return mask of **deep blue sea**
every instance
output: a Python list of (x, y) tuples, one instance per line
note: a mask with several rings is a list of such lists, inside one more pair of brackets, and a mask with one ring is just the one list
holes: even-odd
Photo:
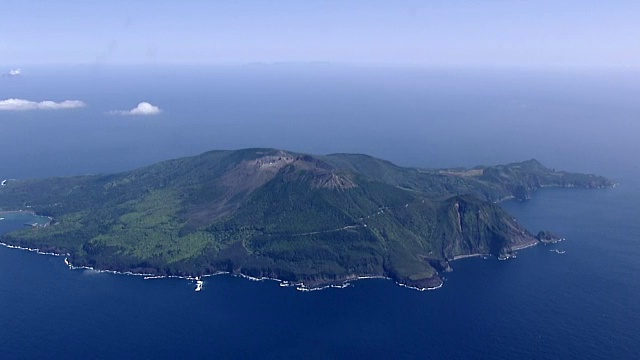
[[(551, 229), (567, 238), (565, 242), (522, 250), (511, 260), (473, 258), (455, 261), (442, 289), (424, 292), (402, 288), (387, 280), (361, 280), (346, 288), (303, 293), (271, 281), (259, 282), (228, 276), (206, 278), (203, 292), (195, 293), (193, 282), (177, 279), (144, 280), (140, 277), (68, 269), (61, 258), (0, 247), (0, 358), (134, 359), (181, 358), (331, 358), (640, 359), (640, 141), (640, 73), (613, 71), (584, 71), (412, 69), (283, 64), (230, 67), (151, 68), (90, 66), (23, 68), (23, 78), (0, 78), (0, 99), (21, 98), (36, 101), (78, 99), (88, 106), (77, 110), (0, 112), (0, 178), (43, 177), (121, 171), (161, 160), (210, 150), (263, 146), (315, 153), (348, 152), (368, 153), (405, 165), (429, 167), (493, 164), (536, 158), (551, 168), (600, 173), (621, 182), (619, 188), (602, 190), (544, 189), (527, 202), (506, 202), (501, 204), (530, 230)], [(146, 117), (108, 116), (110, 110), (130, 109), (143, 100), (163, 108), (162, 115)], [(24, 226), (29, 214), (0, 219), (0, 233)]]

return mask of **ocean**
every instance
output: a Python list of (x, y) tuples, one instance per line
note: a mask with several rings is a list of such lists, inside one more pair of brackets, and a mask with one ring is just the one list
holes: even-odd
[[(639, 115), (640, 74), (632, 72), (474, 69), (361, 68), (345, 66), (280, 64), (231, 67), (191, 67), (187, 68), (74, 66), (23, 69), (23, 78), (0, 78), (0, 99), (23, 98), (36, 101), (78, 99), (88, 104), (80, 110), (0, 112), (0, 178), (47, 177), (122, 171), (170, 158), (191, 155), (213, 149), (272, 147), (311, 153), (363, 152), (405, 165), (432, 167), (494, 164), (536, 158), (549, 167), (602, 174), (621, 182), (617, 188), (600, 190), (543, 189), (526, 202), (509, 201), (501, 204), (531, 231), (550, 229), (567, 238), (564, 242), (521, 250), (513, 260), (473, 258), (455, 261), (442, 289), (422, 292), (400, 287), (387, 279), (360, 280), (343, 289), (303, 292), (268, 281), (258, 282), (226, 275), (206, 278), (202, 292), (194, 292), (195, 283), (181, 279), (155, 279), (69, 269), (62, 258), (0, 247), (0, 358), (120, 358), (349, 358), (640, 359), (640, 208)], [(109, 115), (108, 111), (130, 109), (145, 100), (164, 109), (159, 116), (140, 117)], [(0, 233), (19, 228), (31, 220), (28, 214), (13, 214), (0, 221)]]

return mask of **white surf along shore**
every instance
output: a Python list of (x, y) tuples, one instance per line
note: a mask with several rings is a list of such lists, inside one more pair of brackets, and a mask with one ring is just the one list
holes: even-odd
[[(221, 275), (230, 275), (244, 278), (253, 281), (273, 281), (278, 282), (280, 287), (294, 287), (299, 291), (305, 292), (318, 291), (333, 288), (343, 289), (352, 286), (352, 282), (361, 280), (374, 279), (394, 280), (388, 277), (371, 275), (371, 276), (354, 276), (351, 278), (331, 284), (320, 286), (308, 286), (301, 282), (291, 282), (275, 278), (263, 277), (254, 277), (243, 274), (233, 274), (222, 271), (212, 274), (197, 276), (157, 275), (145, 273), (123, 272), (111, 270), (96, 269), (92, 267), (84, 266), (76, 266), (71, 263), (68, 258), (69, 254), (61, 254), (50, 252), (44, 252), (39, 249), (16, 246), (0, 242), (0, 245), (11, 249), (24, 250), (42, 255), (47, 255), (59, 257), (64, 256), (64, 263), (72, 270), (84, 270), (111, 274), (135, 276), (142, 276), (144, 280), (163, 279), (171, 278), (184, 279), (195, 283), (195, 287), (194, 291), (199, 292), (204, 289), (204, 278)], [(444, 278), (439, 285), (431, 287), (416, 287), (396, 282), (396, 285), (406, 288), (419, 291), (427, 291), (436, 290), (442, 288), (444, 284)], [(488, 257), (488, 254), (469, 254), (454, 257), (451, 261), (474, 257)], [(513, 250), (520, 250), (537, 245), (537, 242), (514, 248)], [(505, 260), (517, 257), (514, 255), (498, 259)]]
[[(80, 270), (93, 271), (99, 273), (103, 273), (134, 276), (142, 276), (144, 280), (172, 278), (183, 279), (195, 282), (195, 287), (194, 291), (199, 292), (203, 290), (204, 286), (204, 278), (219, 275), (230, 275), (244, 278), (253, 281), (277, 281), (281, 287), (294, 287), (299, 291), (305, 292), (316, 291), (332, 288), (338, 288), (343, 289), (352, 286), (351, 282), (369, 279), (378, 279), (393, 280), (389, 277), (372, 275), (366, 276), (353, 276), (341, 281), (331, 284), (319, 286), (310, 286), (306, 285), (302, 282), (291, 282), (275, 278), (263, 277), (254, 277), (243, 274), (232, 274), (222, 271), (212, 274), (197, 276), (183, 276), (171, 275), (165, 276), (145, 273), (123, 272), (105, 269), (97, 269), (87, 266), (76, 266), (71, 263), (69, 259), (70, 253), (62, 254), (51, 252), (44, 252), (36, 248), (31, 248), (12, 245), (0, 242), (0, 245), (10, 249), (22, 250), (36, 253), (40, 255), (47, 255), (59, 257), (64, 256), (64, 263), (72, 270)], [(0, 212), (0, 215), (11, 213), (27, 213), (49, 219), (47, 223), (41, 224), (35, 223), (29, 225), (36, 226), (47, 226), (54, 220), (50, 217), (46, 217), (38, 215), (33, 211), (21, 210), (16, 211), (8, 211)], [(396, 282), (397, 285), (408, 288), (420, 291), (434, 290), (442, 287), (442, 283), (435, 287), (419, 288)]]
[[(342, 289), (352, 286), (352, 282), (361, 280), (372, 279), (377, 279), (394, 280), (388, 277), (375, 275), (363, 276), (358, 276), (354, 275), (344, 280), (338, 281), (334, 284), (318, 286), (310, 286), (306, 285), (302, 282), (291, 282), (275, 278), (263, 277), (254, 277), (243, 274), (232, 274), (222, 271), (212, 274), (197, 276), (158, 275), (145, 273), (123, 272), (111, 270), (96, 269), (92, 267), (84, 266), (76, 266), (71, 263), (68, 258), (69, 254), (61, 254), (50, 252), (44, 252), (39, 249), (16, 246), (0, 242), (0, 245), (12, 249), (24, 250), (42, 255), (61, 256), (65, 256), (64, 263), (72, 270), (85, 270), (112, 274), (136, 276), (142, 276), (144, 280), (172, 278), (183, 279), (195, 282), (195, 286), (194, 291), (199, 292), (203, 290), (204, 286), (204, 278), (219, 275), (230, 275), (244, 278), (253, 281), (277, 281), (281, 287), (295, 287), (297, 291), (307, 292), (323, 290), (331, 288), (337, 288)], [(438, 286), (420, 288), (397, 282), (394, 282), (399, 286), (419, 291), (427, 291), (439, 289), (444, 285), (444, 278)], [(451, 261), (474, 257), (487, 257), (492, 255), (478, 253), (455, 256)], [(526, 244), (510, 249), (514, 251), (525, 249), (537, 245), (539, 241)], [(38, 216), (35, 212), (24, 210), (10, 211), (0, 212), (0, 215), (11, 213), (29, 213)], [(50, 217), (46, 217), (50, 222), (43, 224), (30, 224), (33, 226), (47, 226), (54, 220)], [(505, 260), (517, 257), (515, 254), (497, 258), (500, 260)]]
[[(352, 286), (352, 282), (361, 280), (372, 279), (379, 279), (392, 280), (391, 278), (382, 276), (365, 276), (355, 277), (337, 283), (315, 287), (311, 287), (299, 282), (290, 282), (275, 278), (262, 277), (258, 278), (242, 274), (233, 274), (223, 271), (212, 274), (197, 276), (184, 276), (170, 275), (164, 276), (145, 273), (123, 272), (111, 270), (97, 269), (87, 266), (76, 266), (72, 264), (68, 258), (69, 254), (62, 254), (51, 252), (44, 252), (36, 248), (31, 248), (12, 245), (0, 242), (0, 246), (3, 246), (7, 248), (32, 252), (41, 255), (46, 255), (58, 257), (64, 256), (64, 262), (70, 270), (81, 270), (120, 275), (135, 276), (141, 276), (144, 280), (165, 279), (171, 278), (182, 279), (195, 282), (195, 287), (194, 291), (199, 292), (204, 289), (204, 278), (222, 275), (228, 275), (240, 277), (253, 281), (273, 281), (278, 282), (280, 287), (295, 287), (297, 291), (307, 292), (323, 290), (331, 288), (343, 289)], [(420, 291), (436, 290), (442, 287), (443, 283), (435, 287), (419, 288), (396, 282), (397, 285), (407, 288)]]

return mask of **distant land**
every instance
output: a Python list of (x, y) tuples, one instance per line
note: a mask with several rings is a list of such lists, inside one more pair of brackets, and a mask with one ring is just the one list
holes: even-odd
[(231, 151), (212, 151), (196, 156), (171, 160), (135, 170), (116, 174), (28, 180), (5, 180), (0, 187), (0, 211), (27, 210), (52, 219), (46, 226), (33, 226), (3, 235), (0, 241), (7, 244), (67, 255), (70, 263), (97, 269), (165, 276), (201, 276), (224, 272), (259, 278), (272, 278), (308, 288), (322, 287), (364, 277), (388, 277), (403, 285), (420, 289), (442, 286), (441, 272), (450, 270), (450, 261), (468, 256), (489, 255), (507, 258), (517, 250), (543, 242), (556, 241), (557, 236), (545, 230), (534, 236), (496, 203), (509, 198), (527, 199), (538, 189), (546, 187), (604, 188), (614, 186), (613, 182), (601, 176), (555, 171), (533, 160), (505, 165), (432, 170), (397, 166), (387, 161), (360, 154), (309, 155), (274, 149), (246, 149)]

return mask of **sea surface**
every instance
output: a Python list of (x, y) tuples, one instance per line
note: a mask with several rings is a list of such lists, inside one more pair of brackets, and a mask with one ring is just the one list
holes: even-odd
[[(0, 358), (132, 359), (183, 358), (347, 358), (640, 359), (640, 160), (640, 118), (640, 74), (615, 71), (468, 70), (438, 69), (353, 68), (344, 66), (283, 64), (206, 68), (117, 67), (93, 66), (24, 68), (24, 78), (0, 78), (0, 99), (19, 98), (41, 101), (75, 99), (87, 102), (87, 108), (61, 111), (0, 112), (0, 178), (46, 177), (122, 171), (168, 158), (196, 154), (206, 150), (263, 146), (315, 153), (348, 152), (368, 153), (405, 165), (431, 167), (493, 164), (536, 158), (552, 168), (598, 173), (619, 181), (619, 187), (601, 190), (543, 189), (526, 202), (509, 201), (501, 204), (531, 231), (549, 229), (567, 238), (564, 242), (522, 250), (512, 260), (473, 258), (455, 261), (442, 289), (421, 292), (401, 287), (386, 279), (353, 281), (348, 288), (303, 292), (268, 281), (258, 282), (226, 275), (206, 278), (203, 291), (194, 292), (195, 283), (181, 279), (155, 279), (69, 269), (62, 258), (0, 247)], [(147, 117), (108, 116), (107, 111), (130, 109), (143, 100), (163, 108), (162, 115)], [(34, 217), (16, 213), (0, 215), (0, 233), (24, 227)]]

